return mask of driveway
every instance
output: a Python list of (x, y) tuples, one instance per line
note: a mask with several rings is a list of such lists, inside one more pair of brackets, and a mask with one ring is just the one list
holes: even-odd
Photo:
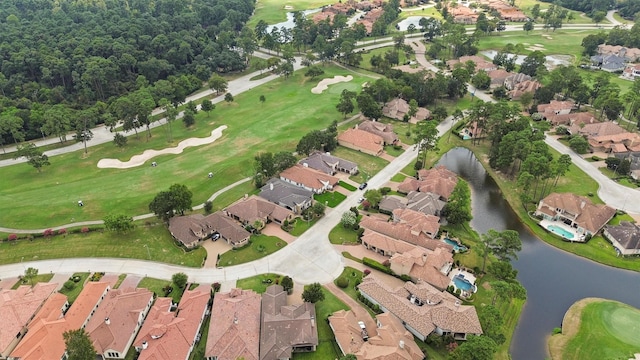
[(260, 232), (265, 235), (278, 237), (289, 244), (294, 241), (296, 237), (285, 231), (281, 229), (280, 225), (272, 222), (266, 225), (264, 229)]
[(354, 312), (355, 316), (358, 321), (363, 321), (367, 330), (368, 336), (374, 336), (378, 333), (376, 331), (377, 327), (376, 323), (368, 312), (361, 304), (350, 297), (332, 282), (324, 285), (329, 291), (343, 302)]

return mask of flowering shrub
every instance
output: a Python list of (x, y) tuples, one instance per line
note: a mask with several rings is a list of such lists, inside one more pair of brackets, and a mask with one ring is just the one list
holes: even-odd
[(43, 236), (45, 237), (49, 237), (53, 235), (54, 235), (54, 231), (51, 229), (47, 229), (43, 232)]
[(17, 235), (15, 234), (11, 234), (8, 236), (8, 240), (10, 241), (14, 241), (17, 240)]
[(371, 270), (367, 269), (366, 268), (363, 272), (364, 276), (368, 276), (371, 272)]
[(221, 284), (217, 282), (216, 282), (212, 284), (214, 292), (218, 292), (220, 290), (221, 286)]
[(84, 227), (81, 229), (81, 233), (87, 233), (89, 232), (89, 228), (88, 227)]
[(64, 228), (62, 228), (58, 230), (58, 235), (63, 235), (67, 233), (67, 230)]

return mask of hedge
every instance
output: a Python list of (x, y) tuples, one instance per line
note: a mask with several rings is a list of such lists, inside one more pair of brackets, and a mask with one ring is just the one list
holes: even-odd
[(393, 276), (393, 272), (391, 270), (380, 263), (370, 258), (364, 257), (361, 262), (365, 265), (385, 273)]

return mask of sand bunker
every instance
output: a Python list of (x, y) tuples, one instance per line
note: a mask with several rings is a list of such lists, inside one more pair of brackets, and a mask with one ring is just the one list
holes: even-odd
[(163, 150), (145, 150), (142, 154), (133, 156), (129, 161), (123, 162), (117, 159), (102, 159), (97, 163), (98, 168), (110, 168), (125, 169), (143, 165), (148, 160), (157, 156), (167, 154), (181, 154), (185, 148), (204, 145), (212, 143), (222, 136), (222, 131), (226, 129), (226, 124), (215, 129), (211, 132), (211, 136), (204, 138), (191, 138), (183, 140), (176, 147), (161, 149)]
[(311, 91), (314, 94), (320, 94), (324, 91), (327, 90), (329, 85), (331, 85), (342, 82), (348, 82), (352, 80), (354, 78), (350, 75), (346, 76), (335, 76), (332, 78), (327, 78), (322, 80), (318, 83), (316, 87), (312, 88)]

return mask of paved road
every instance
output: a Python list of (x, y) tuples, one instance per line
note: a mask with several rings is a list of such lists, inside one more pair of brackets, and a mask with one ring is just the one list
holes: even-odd
[(616, 26), (623, 25), (622, 23), (615, 19), (614, 14), (618, 10), (609, 10), (606, 15), (606, 19), (613, 25), (611, 26)]

